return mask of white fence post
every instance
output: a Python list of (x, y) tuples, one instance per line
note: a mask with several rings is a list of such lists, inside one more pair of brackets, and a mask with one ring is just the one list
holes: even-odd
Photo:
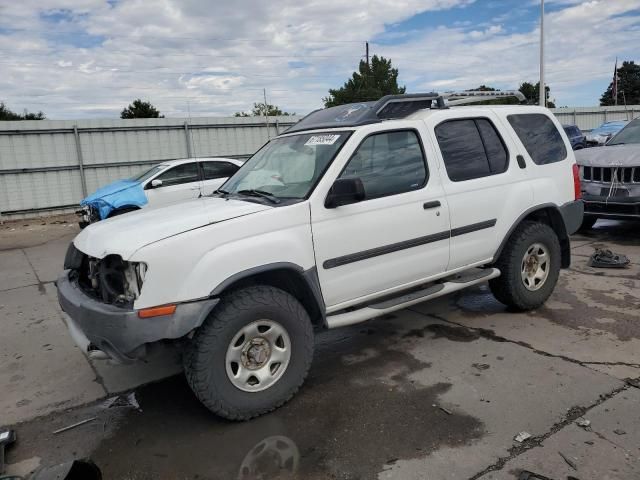
[(73, 128), (74, 133), (77, 156), (82, 189), (83, 197), (87, 197), (87, 190), (85, 174), (84, 169), (84, 165), (81, 146), (80, 142), (80, 138), (78, 130), (77, 125), (74, 125)]

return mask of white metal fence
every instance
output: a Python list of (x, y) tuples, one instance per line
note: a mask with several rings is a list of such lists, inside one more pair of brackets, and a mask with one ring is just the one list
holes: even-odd
[[(74, 208), (83, 197), (109, 182), (133, 176), (150, 165), (165, 160), (190, 157), (219, 156), (246, 158), (255, 152), (270, 136), (274, 136), (297, 121), (299, 117), (270, 117), (268, 129), (262, 117), (236, 118), (153, 119), (122, 120), (36, 121), (0, 122), (0, 216), (11, 217), (65, 211)], [(640, 106), (594, 107), (560, 108), (552, 110), (563, 124), (576, 124), (583, 130), (590, 130), (607, 121), (616, 120), (628, 120), (640, 116)]]
[(297, 121), (296, 117), (270, 117), (268, 128), (263, 117), (235, 118), (226, 118), (106, 120), (0, 122), (0, 213), (3, 217), (30, 215), (42, 212), (65, 211), (75, 207), (83, 197), (110, 182), (135, 175), (152, 164), (165, 160), (192, 157), (219, 156), (245, 159), (271, 138)]

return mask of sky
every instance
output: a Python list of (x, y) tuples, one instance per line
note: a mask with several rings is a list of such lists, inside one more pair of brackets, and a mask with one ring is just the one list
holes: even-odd
[[(291, 113), (304, 114), (321, 107), (329, 89), (341, 86), (364, 56), (366, 40), (371, 53), (388, 57), (399, 70), (399, 82), (411, 92), (462, 90), (483, 84), (502, 89), (517, 88), (522, 81), (538, 82), (540, 0), (235, 0), (0, 0), (0, 100), (13, 110), (43, 111), (49, 119), (114, 118), (135, 98), (151, 101), (166, 117), (223, 116), (250, 110), (254, 102), (262, 102), (264, 88), (268, 101)], [(545, 0), (546, 81), (557, 106), (594, 106), (612, 79), (615, 59), (640, 61), (640, 0)]]

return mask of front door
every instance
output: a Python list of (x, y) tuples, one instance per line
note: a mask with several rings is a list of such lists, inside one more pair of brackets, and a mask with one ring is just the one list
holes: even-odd
[(449, 256), (449, 219), (446, 201), (437, 171), (430, 172), (419, 132), (412, 128), (408, 129), (372, 133), (364, 138), (349, 159), (339, 178), (356, 177), (362, 179), (366, 198), (358, 203), (332, 208), (325, 208), (323, 198), (311, 203), (313, 238), (319, 277), (323, 295), (329, 311), (335, 311), (380, 295), (397, 291), (446, 270)]
[(152, 187), (152, 180), (149, 180), (145, 187), (145, 191), (150, 206), (158, 206), (200, 197), (200, 180), (197, 162), (191, 162), (175, 166), (154, 177), (154, 180), (161, 180), (163, 184), (157, 187)]

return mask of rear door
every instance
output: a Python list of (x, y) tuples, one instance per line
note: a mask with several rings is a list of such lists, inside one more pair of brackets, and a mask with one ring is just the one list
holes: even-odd
[(238, 166), (230, 162), (214, 160), (205, 160), (200, 162), (202, 173), (202, 195), (210, 195), (214, 192), (231, 176), (238, 170)]
[(153, 188), (151, 180), (146, 184), (145, 190), (150, 206), (157, 206), (181, 201), (193, 198), (197, 198), (200, 194), (200, 174), (197, 162), (184, 163), (173, 167), (156, 176), (153, 180), (161, 180), (163, 185)]
[(463, 115), (466, 107), (452, 118), (442, 121), (427, 119), (433, 123), (434, 141), (439, 147), (438, 156), (443, 165), (442, 176), (444, 190), (447, 196), (451, 226), (451, 248), (449, 270), (455, 270), (470, 265), (484, 263), (494, 255), (501, 239), (498, 233), (504, 225), (531, 205), (532, 190), (528, 183), (525, 170), (520, 167), (512, 147), (500, 132), (498, 119), (492, 112), (484, 109), (474, 114)]

